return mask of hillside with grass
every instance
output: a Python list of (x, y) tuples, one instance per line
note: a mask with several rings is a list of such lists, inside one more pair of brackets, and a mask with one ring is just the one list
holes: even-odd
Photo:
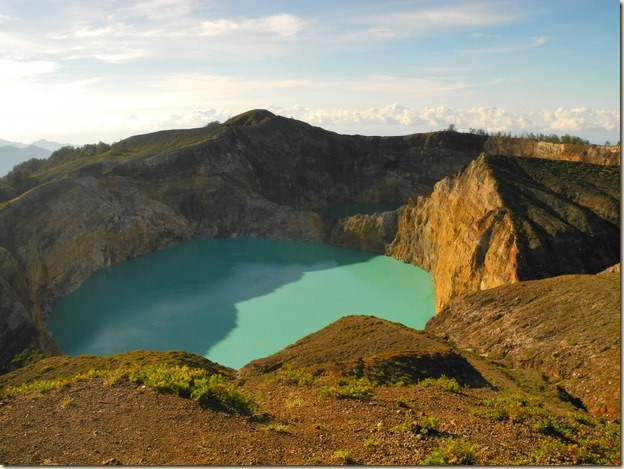
[(537, 281), (522, 282), (467, 295), (457, 299), (427, 322), (426, 330), (444, 337), (463, 349), (469, 348), (479, 354), (517, 368), (538, 370), (549, 380), (554, 382), (594, 414), (619, 419), (621, 411), (620, 403), (621, 301), (620, 264), (615, 269), (595, 275), (568, 275)]

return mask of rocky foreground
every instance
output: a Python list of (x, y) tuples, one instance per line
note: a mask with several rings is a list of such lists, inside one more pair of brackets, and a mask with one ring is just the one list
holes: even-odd
[[(533, 368), (522, 369), (479, 357), (433, 335), (373, 317), (349, 316), (265, 359), (255, 361), (236, 372), (183, 352), (138, 352), (106, 357), (55, 357), (42, 359), (1, 377), (0, 424), (4, 430), (0, 446), (0, 462), (7, 464), (37, 464), (230, 465), (234, 464), (295, 465), (370, 464), (374, 465), (447, 464), (620, 464), (619, 425), (589, 414), (557, 384)], [(223, 378), (210, 394), (196, 392), (210, 376)]]

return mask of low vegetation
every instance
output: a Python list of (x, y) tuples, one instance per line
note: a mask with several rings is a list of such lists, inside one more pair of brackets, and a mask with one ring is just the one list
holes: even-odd
[(332, 456), (332, 460), (340, 464), (347, 465), (351, 465), (356, 464), (356, 462), (351, 451), (347, 450), (340, 449), (335, 451)]
[(449, 378), (443, 375), (439, 378), (428, 378), (424, 379), (417, 384), (423, 387), (428, 387), (433, 386), (444, 391), (455, 393), (459, 393), (461, 391), (461, 387), (455, 378)]
[(372, 397), (374, 392), (374, 385), (366, 378), (341, 378), (337, 379), (323, 380), (329, 384), (321, 385), (318, 392), (321, 398), (333, 397), (344, 399), (344, 398), (357, 399), (366, 399)]
[[(58, 377), (54, 379), (38, 379), (16, 386), (8, 386), (0, 390), (0, 400), (22, 393), (41, 393), (66, 387), (87, 379), (100, 378), (111, 384), (124, 380), (142, 385), (163, 392), (175, 394), (181, 397), (194, 399), (202, 406), (232, 411), (251, 416), (258, 416), (262, 414), (258, 399), (240, 388), (235, 380), (229, 377), (203, 369), (184, 366), (170, 366), (160, 364), (126, 367), (107, 369), (92, 369), (66, 377)], [(47, 369), (43, 372), (52, 370)]]
[[(53, 357), (35, 361), (0, 378), (0, 417), (13, 407), (24, 405), (23, 412), (32, 414), (31, 405), (39, 403), (51, 412), (50, 419), (69, 418), (75, 423), (91, 411), (103, 418), (126, 401), (137, 410), (124, 421), (153, 417), (176, 403), (171, 398), (153, 401), (154, 396), (167, 395), (196, 401), (199, 405), (175, 407), (177, 412), (190, 408), (202, 413), (191, 418), (178, 444), (190, 439), (205, 448), (214, 448), (204, 439), (218, 430), (212, 427), (216, 414), (231, 420), (231, 429), (223, 438), (236, 438), (242, 454), (252, 456), (271, 454), (273, 459), (217, 459), (213, 461), (234, 461), (286, 463), (342, 464), (379, 463), (381, 455), (394, 463), (435, 465), (462, 464), (620, 464), (620, 426), (592, 416), (582, 410), (573, 410), (569, 402), (538, 399), (518, 390), (461, 387), (455, 379), (444, 376), (424, 379), (420, 384), (380, 385), (362, 377), (330, 377), (331, 373), (315, 376), (307, 370), (286, 366), (275, 372), (242, 381), (235, 378), (234, 372), (199, 357), (181, 352), (133, 352), (109, 357)], [(157, 431), (162, 439), (172, 428), (156, 430), (150, 426), (150, 433)], [(120, 425), (121, 416), (111, 413), (112, 426)], [(519, 438), (514, 445), (498, 444), (510, 438)], [(491, 428), (491, 433), (483, 434), (474, 428)], [(103, 422), (93, 423), (95, 429), (102, 429)], [(201, 461), (195, 456), (181, 461)], [(142, 389), (153, 389), (156, 393), (144, 393)], [(202, 421), (209, 429), (199, 430)], [(149, 407), (149, 402), (158, 402), (157, 407)]]
[(521, 464), (551, 464), (556, 462), (570, 464), (620, 464), (620, 425), (593, 418), (583, 411), (569, 412), (566, 416), (556, 415), (545, 407), (543, 402), (539, 399), (514, 392), (502, 391), (495, 396), (484, 400), (481, 407), (470, 410), (472, 414), (495, 421), (509, 421), (515, 424), (527, 424), (536, 432), (547, 436), (538, 448), (533, 451), (527, 459), (517, 462)]
[(198, 369), (190, 369), (186, 366), (173, 368), (156, 365), (123, 372), (122, 375), (132, 382), (142, 384), (162, 392), (169, 392), (198, 401), (200, 405), (208, 407), (221, 407), (247, 415), (259, 415), (261, 411), (257, 398), (239, 389), (235, 380), (216, 374), (211, 374), (204, 370)]
[(422, 465), (474, 465), (483, 462), (480, 457), (481, 447), (478, 445), (462, 439), (455, 439), (449, 438), (441, 440), (437, 448), (432, 451), (430, 455), (421, 462)]
[(6, 175), (0, 178), (0, 202), (6, 202), (35, 187), (50, 181), (61, 175), (69, 173), (87, 165), (98, 163), (118, 163), (133, 157), (146, 157), (195, 145), (217, 137), (228, 128), (224, 125), (214, 121), (203, 127), (192, 129), (169, 130), (134, 136), (111, 144), (101, 142), (79, 146), (65, 146), (55, 151), (46, 159), (40, 159), (34, 158), (17, 165)]

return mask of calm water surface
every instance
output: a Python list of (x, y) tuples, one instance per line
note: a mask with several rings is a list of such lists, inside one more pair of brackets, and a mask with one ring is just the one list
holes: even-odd
[(254, 238), (192, 240), (115, 265), (97, 272), (53, 308), (47, 324), (60, 347), (68, 355), (103, 355), (142, 349), (165, 351), (175, 349), (190, 351), (230, 367), (239, 368), (251, 360), (269, 355), (344, 316), (352, 314), (373, 315), (420, 329), (434, 313), (433, 289), (430, 275), (425, 271), (390, 258), (321, 244)]

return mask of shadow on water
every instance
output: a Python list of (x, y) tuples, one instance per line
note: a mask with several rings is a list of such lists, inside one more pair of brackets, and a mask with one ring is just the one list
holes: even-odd
[(165, 350), (180, 348), (201, 355), (228, 336), (237, 325), (237, 303), (268, 294), (287, 284), (299, 281), (305, 273), (369, 261), (374, 255), (321, 244), (274, 240), (262, 238), (229, 238), (221, 239), (193, 240), (112, 266), (95, 273), (73, 292), (65, 297), (53, 309), (47, 324), (61, 349), (68, 355), (90, 354), (105, 355), (138, 349)]

